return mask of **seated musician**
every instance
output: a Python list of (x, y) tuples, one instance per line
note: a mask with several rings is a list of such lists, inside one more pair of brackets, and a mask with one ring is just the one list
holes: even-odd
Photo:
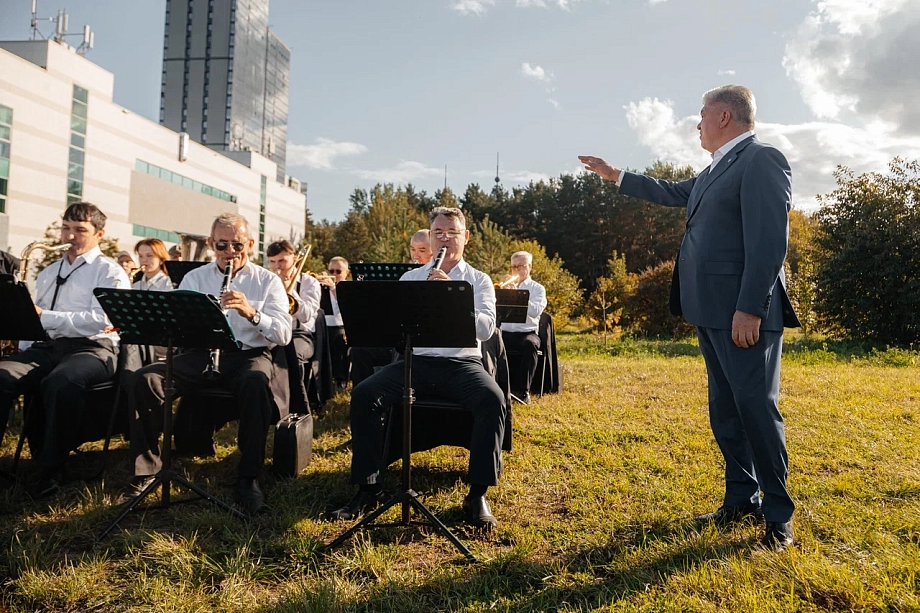
[[(472, 285), (474, 296), (477, 348), (418, 348), (413, 351), (413, 387), (419, 400), (434, 399), (458, 403), (472, 411), (474, 418), (468, 477), (470, 489), (463, 503), (464, 520), (474, 526), (488, 531), (498, 525), (485, 498), (488, 486), (497, 484), (502, 465), (501, 448), (505, 425), (504, 395), (497, 383), (483, 368), (479, 344), (491, 337), (495, 330), (496, 313), (494, 288), (488, 275), (475, 269), (463, 260), (464, 247), (470, 238), (463, 213), (459, 208), (437, 207), (430, 212), (431, 248), (434, 253), (446, 245), (447, 253), (440, 270), (433, 270), (433, 262), (403, 274), (402, 280), (411, 281), (465, 280)], [(382, 412), (401, 401), (403, 392), (404, 362), (398, 362), (385, 367), (353, 389), (351, 401), (352, 460), (351, 482), (359, 486), (359, 491), (346, 506), (333, 512), (335, 519), (352, 520), (376, 506), (382, 486), (381, 471), (385, 468), (382, 453), (384, 433), (381, 418)]]
[(507, 350), (522, 354), (520, 364), (511, 366), (511, 383), (512, 393), (524, 403), (529, 405), (531, 384), (537, 367), (538, 360), (537, 351), (541, 348), (538, 333), (540, 317), (547, 305), (546, 292), (545, 287), (533, 280), (530, 275), (532, 268), (532, 254), (526, 251), (518, 251), (511, 256), (512, 276), (517, 276), (518, 280), (515, 289), (530, 291), (526, 323), (501, 323), (503, 341)]
[(177, 245), (174, 245), (168, 249), (168, 259), (171, 261), (182, 261), (181, 251)]
[[(316, 319), (319, 308), (321, 289), (319, 282), (313, 277), (301, 272), (298, 279), (294, 281), (290, 295), (295, 301), (295, 311), (291, 314), (293, 321), (293, 348), (300, 365), (308, 363), (314, 355), (314, 338)], [(270, 269), (277, 273), (286, 288), (292, 283), (292, 278), (297, 272), (295, 266), (295, 248), (289, 240), (284, 239), (272, 243), (265, 249)], [(306, 402), (307, 396), (302, 373), (299, 378), (302, 403)]]
[(340, 392), (345, 389), (349, 374), (349, 358), (344, 326), (338, 304), (336, 293), (336, 284), (347, 279), (349, 272), (349, 263), (343, 256), (332, 257), (327, 266), (328, 275), (320, 276), (318, 280), (322, 286), (321, 307), (324, 311), (328, 331), (329, 345), (332, 361), (332, 373), (337, 388)]
[(7, 252), (0, 250), (0, 274), (17, 275), (20, 259)]
[[(236, 338), (243, 345), (240, 351), (221, 351), (219, 365), (220, 377), (215, 381), (208, 381), (202, 376), (210, 361), (210, 352), (204, 349), (188, 350), (174, 357), (173, 373), (178, 395), (192, 388), (205, 386), (222, 388), (232, 392), (239, 412), (238, 445), (241, 453), (237, 494), (244, 509), (253, 514), (265, 508), (265, 498), (257, 481), (264, 461), (266, 437), (274, 411), (287, 411), (287, 375), (273, 377), (275, 370), (270, 352), (274, 345), (286, 345), (291, 341), (292, 331), (287, 296), (279, 276), (248, 261), (248, 254), (254, 243), (247, 219), (237, 214), (225, 213), (214, 219), (208, 243), (217, 255), (214, 262), (190, 271), (182, 280), (179, 289), (218, 295)], [(161, 467), (159, 438), (162, 428), (164, 394), (165, 364), (150, 364), (137, 372), (130, 394), (131, 412), (130, 447), (134, 463), (134, 477), (121, 493), (118, 503), (129, 502), (150, 484)], [(233, 275), (228, 290), (220, 294), (224, 271), (228, 263), (232, 264)], [(284, 396), (279, 396), (276, 385), (284, 385)]]
[[(350, 359), (350, 376), (353, 387), (356, 386), (371, 375), (378, 369), (391, 363), (396, 359), (396, 352), (393, 348), (379, 347), (353, 347), (349, 349)], [(431, 260), (432, 256), (430, 241), (430, 231), (426, 229), (421, 229), (412, 236), (409, 246), (411, 262), (415, 264), (426, 264)]]
[(116, 370), (118, 335), (107, 331), (110, 322), (92, 292), (97, 287), (129, 289), (129, 282), (124, 270), (113, 260), (103, 255), (98, 245), (105, 232), (106, 217), (93, 203), (77, 202), (68, 206), (63, 215), (60, 236), (62, 242), (71, 245), (62, 258), (45, 268), (37, 277), (35, 309), (48, 336), (44, 341), (20, 343), (21, 352), (0, 361), (0, 422), (5, 424), (15, 398), (26, 392), (40, 392), (45, 416), (42, 448), (38, 459), (41, 469), (40, 478), (32, 493), (36, 498), (56, 494), (64, 478), (64, 468), (69, 451), (81, 443), (76, 438), (84, 411), (85, 389), (111, 379)]
[(125, 271), (131, 281), (133, 282), (132, 275), (137, 272), (137, 267), (133, 256), (127, 251), (121, 251), (116, 256), (116, 261)]
[(151, 291), (172, 291), (173, 287), (165, 266), (168, 256), (164, 243), (160, 239), (152, 238), (141, 239), (136, 245), (134, 249), (140, 264), (140, 271), (144, 274), (132, 284), (132, 289)]

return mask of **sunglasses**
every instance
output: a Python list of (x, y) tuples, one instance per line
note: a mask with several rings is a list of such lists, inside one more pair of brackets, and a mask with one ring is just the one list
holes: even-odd
[(218, 241), (214, 241), (214, 247), (216, 251), (225, 251), (232, 246), (233, 250), (237, 252), (241, 252), (246, 248), (246, 244), (242, 242), (220, 240)]
[(339, 269), (328, 269), (328, 272), (334, 274), (341, 274), (343, 270)]

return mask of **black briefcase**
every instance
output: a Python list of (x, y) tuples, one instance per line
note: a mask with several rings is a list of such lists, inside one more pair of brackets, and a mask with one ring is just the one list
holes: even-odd
[(309, 414), (290, 414), (276, 424), (273, 451), (273, 469), (276, 474), (285, 477), (295, 477), (309, 465), (312, 455), (313, 425), (313, 417)]

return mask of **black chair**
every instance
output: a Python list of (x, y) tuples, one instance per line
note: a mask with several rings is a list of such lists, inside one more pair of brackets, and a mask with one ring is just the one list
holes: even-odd
[[(473, 413), (459, 404), (435, 400), (417, 399), (412, 404), (412, 453), (426, 451), (443, 445), (469, 448), (473, 425)], [(505, 396), (506, 424), (502, 447), (504, 451), (512, 451), (512, 405), (510, 399), (510, 386), (507, 354), (501, 336), (501, 331), (497, 328), (492, 337), (482, 344), (483, 366), (495, 379)], [(388, 413), (383, 455), (388, 465), (402, 458), (402, 413), (401, 404), (392, 408)]]
[[(84, 443), (104, 439), (103, 454), (109, 450), (111, 437), (117, 432), (126, 434), (128, 427), (128, 409), (127, 394), (123, 392), (133, 373), (141, 367), (141, 352), (136, 345), (120, 344), (115, 371), (112, 379), (92, 386), (86, 390), (87, 397), (85, 403), (86, 414), (81, 421), (81, 430), (73, 440), (77, 443), (71, 451)], [(32, 392), (24, 396), (23, 407), (23, 424), (13, 461), (12, 470), (17, 470), (24, 444), (27, 440), (33, 458), (40, 453), (43, 443), (44, 409), (40, 394)], [(98, 477), (104, 469), (106, 463), (103, 459), (102, 468), (93, 475), (82, 477), (87, 480)]]
[[(561, 389), (561, 370), (558, 363), (553, 319), (551, 315), (545, 311), (540, 316), (537, 334), (540, 340), (540, 347), (537, 351), (537, 364), (535, 374), (531, 382), (530, 392), (541, 396), (547, 393), (559, 393)], [(514, 364), (516, 368), (521, 368), (520, 362), (522, 355), (520, 351), (508, 350), (509, 362)]]

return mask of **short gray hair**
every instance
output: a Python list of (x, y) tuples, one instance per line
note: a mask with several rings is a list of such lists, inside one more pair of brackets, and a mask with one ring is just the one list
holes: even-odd
[(512, 261), (517, 258), (522, 258), (526, 260), (526, 264), (532, 264), (533, 258), (532, 254), (529, 252), (521, 250), (523, 251), (518, 251), (512, 254), (511, 259)]
[(226, 212), (219, 215), (212, 224), (211, 233), (213, 235), (215, 229), (219, 226), (234, 228), (238, 225), (242, 226), (245, 229), (247, 236), (252, 237), (248, 221), (244, 216), (234, 213)]
[(467, 228), (464, 212), (460, 208), (452, 207), (444, 207), (440, 206), (433, 208), (429, 214), (429, 223), (433, 223), (437, 217), (442, 216), (452, 219), (457, 219), (459, 224), (465, 229)]
[(756, 104), (754, 94), (749, 88), (738, 85), (726, 85), (708, 91), (704, 94), (703, 99), (704, 104), (720, 104), (728, 107), (733, 119), (744, 125), (753, 127), (756, 113)]

